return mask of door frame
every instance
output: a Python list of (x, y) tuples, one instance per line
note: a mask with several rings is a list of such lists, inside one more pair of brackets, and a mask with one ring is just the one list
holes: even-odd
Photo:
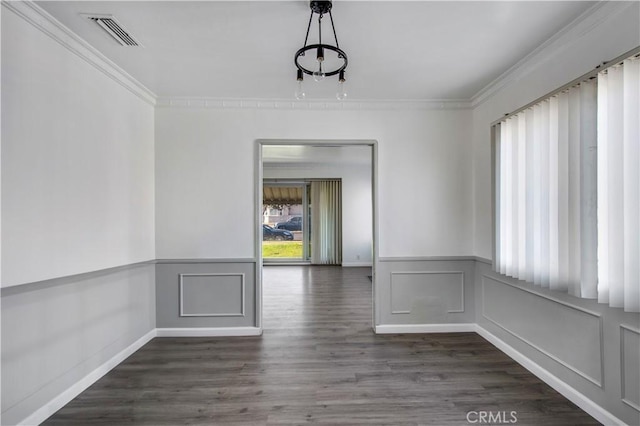
[(255, 178), (254, 185), (254, 225), (254, 236), (255, 244), (254, 248), (256, 281), (255, 292), (255, 312), (256, 326), (262, 333), (262, 316), (263, 312), (262, 299), (262, 271), (263, 267), (262, 246), (262, 223), (263, 217), (262, 213), (263, 191), (263, 147), (276, 145), (289, 146), (371, 146), (372, 229), (372, 303), (371, 326), (374, 331), (377, 323), (378, 313), (376, 302), (377, 283), (376, 274), (379, 262), (378, 233), (379, 228), (378, 219), (379, 215), (378, 204), (378, 144), (377, 140), (365, 139), (333, 139), (329, 140), (317, 139), (257, 139), (255, 145), (255, 161), (254, 174)]

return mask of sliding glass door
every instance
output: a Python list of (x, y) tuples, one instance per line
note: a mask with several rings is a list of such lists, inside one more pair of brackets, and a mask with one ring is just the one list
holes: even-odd
[(263, 237), (262, 246), (263, 258), (265, 262), (305, 262), (309, 260), (309, 198), (308, 183), (276, 180), (265, 180), (263, 187)]

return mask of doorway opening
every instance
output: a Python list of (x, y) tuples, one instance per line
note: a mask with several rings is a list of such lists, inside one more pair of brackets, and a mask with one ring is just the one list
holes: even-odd
[(375, 273), (378, 260), (377, 240), (376, 189), (377, 142), (373, 140), (324, 141), (320, 140), (258, 140), (256, 160), (256, 283), (256, 326), (262, 329), (263, 307), (263, 267), (279, 269), (283, 264), (291, 267), (314, 268), (318, 265), (336, 265), (332, 267), (363, 275), (371, 285), (371, 328), (375, 327), (376, 310)]

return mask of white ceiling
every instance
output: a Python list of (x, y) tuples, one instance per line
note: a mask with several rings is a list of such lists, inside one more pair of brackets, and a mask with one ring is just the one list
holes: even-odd
[[(294, 52), (302, 46), (310, 13), (307, 0), (288, 1), (43, 1), (38, 4), (159, 96), (267, 99), (293, 99), (295, 80)], [(334, 0), (333, 13), (340, 47), (349, 55), (347, 74), (349, 99), (421, 100), (426, 99), (468, 99), (595, 3), (579, 1), (360, 1)], [(144, 47), (122, 47), (80, 13), (111, 13)], [(337, 83), (335, 77), (316, 84), (308, 77), (305, 83), (308, 98), (333, 98)]]

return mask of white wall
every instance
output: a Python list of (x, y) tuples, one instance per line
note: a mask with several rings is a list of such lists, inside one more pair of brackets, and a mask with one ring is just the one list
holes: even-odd
[(154, 258), (154, 190), (153, 152), (154, 146), (153, 107), (6, 7), (2, 9), (2, 287), (9, 286), (102, 269), (147, 260)]
[[(342, 178), (342, 216), (343, 228), (342, 243), (343, 265), (372, 265), (372, 177), (370, 164), (341, 164), (337, 163), (324, 165), (318, 164), (309, 164), (304, 167), (273, 167), (265, 163), (263, 174), (264, 178), (299, 178)], [(341, 149), (358, 150), (364, 158), (371, 158), (372, 147), (350, 147)]]
[(156, 249), (158, 258), (254, 258), (254, 194), (257, 139), (325, 139), (330, 140), (369, 139), (378, 140), (379, 245), (381, 257), (404, 256), (469, 255), (472, 249), (471, 158), (469, 148), (470, 112), (466, 110), (320, 110), (160, 107), (156, 111)]
[(154, 107), (115, 80), (126, 78), (94, 53), (46, 18), (37, 6), (21, 2), (2, 2), (2, 41), (2, 268), (1, 314), (2, 322), (2, 424), (37, 424), (66, 402), (65, 398), (89, 384), (108, 369), (105, 365), (148, 339), (155, 326), (155, 265), (124, 266), (120, 268), (104, 269), (154, 259)]
[(616, 10), (613, 15), (597, 14), (584, 25), (567, 32), (549, 48), (539, 53), (533, 62), (529, 63), (507, 80), (507, 84), (473, 110), (473, 129), (474, 201), (475, 255), (487, 258), (492, 258), (491, 211), (491, 181), (490, 124), (506, 113), (511, 112), (560, 87), (585, 73), (590, 71), (603, 62), (614, 58), (640, 45), (640, 14), (638, 2), (613, 3), (603, 6), (603, 10)]
[[(640, 412), (631, 405), (640, 405), (637, 399), (638, 379), (636, 366), (640, 357), (640, 346), (624, 343), (639, 340), (640, 316), (556, 291), (551, 291), (495, 273), (488, 264), (478, 263), (476, 279), (476, 321), (484, 335), (493, 336), (492, 341), (511, 354), (519, 354), (520, 360), (543, 376), (600, 421), (609, 424), (617, 423), (616, 418), (627, 424), (640, 424)], [(491, 201), (491, 161), (490, 124), (503, 115), (527, 104), (589, 71), (602, 62), (612, 59), (640, 45), (640, 2), (606, 2), (584, 22), (567, 29), (506, 80), (503, 86), (473, 109), (473, 143), (475, 227), (475, 255), (492, 258)]]

